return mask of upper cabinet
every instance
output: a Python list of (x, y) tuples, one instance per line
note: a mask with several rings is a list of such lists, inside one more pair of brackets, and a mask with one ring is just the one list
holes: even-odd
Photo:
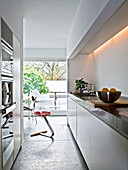
[(89, 54), (91, 53), (106, 42), (121, 31), (127, 26), (128, 26), (128, 1), (126, 1), (119, 9), (114, 12), (114, 13), (102, 26), (93, 36), (90, 40), (86, 42), (85, 43), (86, 35), (83, 39), (83, 42), (85, 42), (84, 45), (82, 49), (81, 49), (79, 53), (82, 54)]
[(128, 24), (127, 20), (128, 20), (127, 15), (128, 17), (128, 1), (122, 0), (103, 0), (102, 2), (98, 0), (95, 2), (92, 0), (83, 0), (80, 5), (76, 16), (70, 31), (69, 34), (67, 41), (67, 57), (70, 59), (75, 57), (78, 53), (83, 54), (89, 54), (109, 39), (120, 31)]

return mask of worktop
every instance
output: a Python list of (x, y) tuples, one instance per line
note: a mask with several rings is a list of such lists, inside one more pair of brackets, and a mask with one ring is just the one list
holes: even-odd
[[(128, 139), (128, 117), (122, 116), (121, 117), (120, 112), (127, 111), (128, 111), (128, 106), (117, 106), (119, 107), (113, 106), (100, 106), (100, 108), (95, 108), (88, 104), (87, 103), (88, 100), (98, 100), (98, 97), (96, 96), (79, 96), (68, 93), (70, 94), (67, 95), (80, 105), (89, 111), (91, 111), (89, 112), (97, 117), (109, 126), (115, 130), (127, 139)], [(124, 99), (124, 97), (121, 98)]]

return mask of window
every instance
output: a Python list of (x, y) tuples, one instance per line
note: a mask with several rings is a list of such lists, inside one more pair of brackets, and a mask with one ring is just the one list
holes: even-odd
[[(52, 61), (24, 61), (24, 69), (25, 71), (27, 67), (28, 70), (35, 70), (35, 72), (39, 72), (44, 75), (46, 83), (46, 85), (49, 89), (49, 93), (46, 94), (42, 93), (40, 95), (39, 90), (39, 89), (34, 87), (30, 90), (31, 95), (37, 96), (38, 104), (38, 106), (42, 106), (51, 110), (58, 111), (65, 111), (67, 108), (66, 91), (67, 93), (67, 79), (66, 74), (67, 76), (66, 69), (66, 62)], [(27, 94), (24, 94), (24, 98), (25, 96)], [(25, 82), (25, 77), (24, 80)]]

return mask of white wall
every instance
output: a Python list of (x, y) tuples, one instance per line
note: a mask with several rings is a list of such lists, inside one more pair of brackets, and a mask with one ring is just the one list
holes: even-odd
[(111, 88), (111, 87), (115, 87), (117, 90), (121, 90), (122, 91), (122, 95), (127, 95), (128, 97), (128, 27), (127, 29), (113, 38), (112, 38), (110, 42), (105, 45), (98, 50), (93, 53), (94, 57), (94, 78), (95, 86), (96, 90), (100, 90), (104, 87)]
[(88, 55), (77, 55), (75, 58), (68, 60), (68, 91), (74, 91), (75, 89), (75, 81), (76, 79), (85, 78), (83, 79), (89, 83), (93, 83), (93, 57), (92, 55), (86, 56)]
[(85, 45), (96, 33), (103, 25), (113, 14), (121, 5), (124, 1), (124, 0), (102, 0), (95, 0), (97, 1), (91, 0), (81, 0), (81, 2), (75, 18), (71, 28), (69, 34), (67, 41), (67, 57), (70, 58), (71, 58), (77, 55), (77, 54)]
[(90, 83), (94, 83), (95, 91), (100, 90), (104, 87), (111, 88), (113, 87), (117, 89), (122, 91), (122, 95), (127, 96), (128, 96), (128, 26), (124, 31), (118, 34), (114, 37), (107, 43), (89, 55), (77, 55), (74, 59), (68, 60), (69, 69), (68, 70), (68, 83), (69, 87), (68, 91), (72, 91), (75, 90), (75, 80), (82, 77), (87, 81)]

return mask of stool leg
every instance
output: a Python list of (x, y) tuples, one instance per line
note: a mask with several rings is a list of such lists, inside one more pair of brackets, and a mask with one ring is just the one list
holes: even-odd
[(54, 132), (51, 126), (46, 117), (44, 117), (45, 120), (52, 134), (50, 135), (52, 136), (45, 135), (41, 133), (46, 133), (47, 131), (38, 132), (34, 134), (31, 135), (31, 138), (33, 136), (40, 135), (54, 139), (52, 137), (54, 136)]
[(39, 135), (42, 133), (47, 133), (47, 131), (41, 131), (43, 132), (38, 132), (30, 135), (31, 137)]
[(37, 125), (37, 119), (35, 114), (35, 121)]
[(44, 118), (52, 134), (51, 136), (43, 135), (44, 136), (52, 138), (54, 136), (54, 132), (49, 122), (45, 116)]
[(31, 116), (30, 112), (32, 111), (28, 111), (28, 119), (30, 119), (30, 114)]
[(13, 135), (13, 134), (10, 134), (3, 137), (3, 139), (9, 138), (14, 136)]

